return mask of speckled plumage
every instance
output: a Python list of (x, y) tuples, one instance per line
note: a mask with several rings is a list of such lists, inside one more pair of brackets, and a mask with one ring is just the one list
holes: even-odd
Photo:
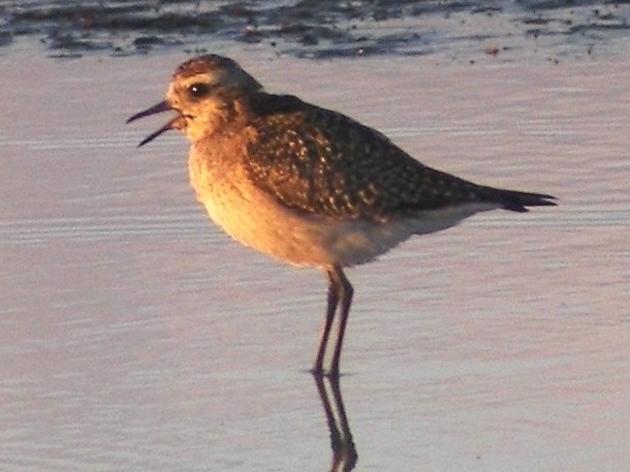
[(258, 138), (248, 146), (248, 157), (245, 163), (253, 180), (262, 188), (273, 194), (285, 205), (296, 210), (343, 219), (364, 219), (377, 222), (384, 222), (423, 211), (434, 210), (466, 203), (490, 202), (497, 203), (501, 201), (501, 193), (436, 170), (423, 165), (403, 151), (382, 134), (353, 120), (345, 115), (305, 103), (294, 97), (259, 94), (258, 101), (267, 103), (254, 109), (258, 112), (248, 125), (256, 129)]
[(189, 159), (190, 180), (199, 200), (213, 220), (235, 239), (246, 245), (291, 264), (319, 267), (327, 272), (329, 284), (327, 316), (313, 372), (321, 374), (331, 326), (339, 305), (340, 328), (329, 373), (338, 374), (342, 344), (353, 291), (342, 268), (371, 261), (413, 235), (443, 230), (478, 212), (501, 208), (524, 213), (528, 206), (555, 205), (550, 195), (497, 189), (476, 184), (423, 165), (398, 147), (382, 134), (340, 113), (308, 104), (293, 96), (269, 94), (263, 90), (261, 84), (230, 59), (210, 54), (189, 60), (176, 68), (165, 101), (133, 116), (130, 120), (168, 110), (176, 111), (176, 116), (140, 144), (145, 144), (169, 129), (180, 129), (192, 143)]

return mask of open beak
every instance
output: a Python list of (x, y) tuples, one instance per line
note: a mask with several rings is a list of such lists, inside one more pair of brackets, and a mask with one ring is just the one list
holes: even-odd
[[(125, 123), (129, 123), (144, 117), (162, 112), (175, 110), (167, 101), (163, 101), (145, 110), (135, 114), (128, 119)], [(179, 114), (174, 118), (172, 119), (163, 126), (142, 140), (138, 145), (138, 148), (148, 143), (165, 132), (176, 127), (176, 123), (181, 119), (181, 115)]]

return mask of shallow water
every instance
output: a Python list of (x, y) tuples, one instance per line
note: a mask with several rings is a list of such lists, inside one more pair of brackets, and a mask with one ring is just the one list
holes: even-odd
[[(630, 313), (627, 290), (630, 273), (630, 208), (627, 112), (630, 106), (629, 65), (606, 58), (572, 63), (435, 65), (429, 57), (304, 62), (256, 50), (219, 46), (216, 52), (232, 55), (273, 91), (289, 91), (322, 105), (339, 109), (383, 131), (422, 162), (479, 182), (558, 195), (561, 206), (520, 214), (500, 212), (479, 215), (448, 231), (411, 240), (376, 263), (347, 272), (357, 291), (345, 349), (341, 387), (359, 458), (356, 470), (404, 470), (617, 471), (626, 468), (630, 433)], [(312, 377), (305, 372), (312, 360), (323, 315), (325, 283), (320, 273), (283, 267), (230, 241), (205, 219), (186, 182), (185, 139), (170, 133), (139, 151), (134, 144), (161, 123), (161, 117), (125, 127), (127, 116), (159, 100), (180, 54), (55, 61), (31, 54), (29, 44), (1, 55), (0, 176), (0, 470), (328, 470), (331, 460), (329, 432)]]
[(615, 49), (627, 52), (630, 8), (626, 3), (597, 0), (422, 0), (358, 0), (354, 1), (322, 0), (243, 0), (237, 1), (163, 0), (86, 0), (71, 2), (64, 0), (1, 0), (0, 5), (0, 46), (13, 46), (15, 40), (25, 37), (35, 37), (52, 57), (77, 57), (99, 53), (120, 56), (167, 50), (206, 50), (207, 44), (228, 40), (271, 50), (275, 53), (312, 58), (358, 57), (391, 54), (407, 56), (429, 55), (450, 61), (480, 61), (488, 54), (496, 61), (511, 61), (532, 58), (554, 61), (604, 55)]

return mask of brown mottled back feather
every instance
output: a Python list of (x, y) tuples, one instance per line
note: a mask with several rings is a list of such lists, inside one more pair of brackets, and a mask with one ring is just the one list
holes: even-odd
[[(434, 210), (466, 203), (485, 202), (504, 204), (505, 191), (481, 186), (425, 166), (400, 149), (382, 134), (353, 120), (345, 115), (308, 104), (292, 96), (281, 96), (258, 93), (252, 103), (256, 116), (250, 124), (257, 132), (258, 137), (249, 147), (247, 164), (250, 176), (260, 187), (276, 196), (284, 205), (303, 212), (345, 219), (364, 219), (381, 221), (426, 210)], [(522, 212), (518, 199), (506, 203), (506, 208)], [(521, 194), (533, 196), (538, 194)]]

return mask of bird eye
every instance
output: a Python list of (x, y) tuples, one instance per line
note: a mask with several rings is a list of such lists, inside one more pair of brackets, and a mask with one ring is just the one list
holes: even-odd
[(188, 90), (189, 90), (190, 95), (195, 98), (200, 98), (208, 94), (208, 93), (210, 89), (208, 85), (204, 83), (197, 83), (190, 85)]

